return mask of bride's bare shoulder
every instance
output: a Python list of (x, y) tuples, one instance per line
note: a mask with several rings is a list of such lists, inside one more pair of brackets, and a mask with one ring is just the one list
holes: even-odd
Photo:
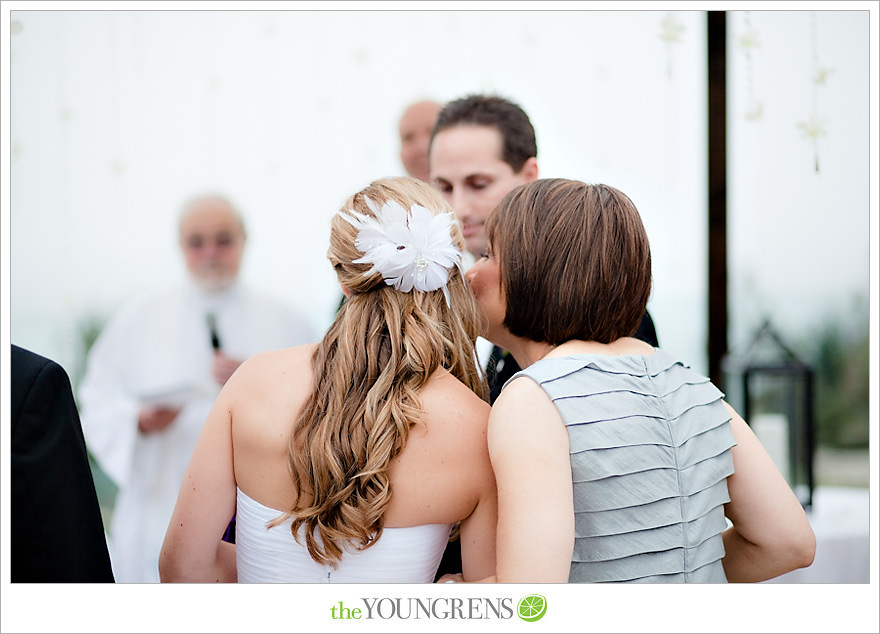
[(302, 376), (311, 376), (311, 362), (315, 348), (317, 344), (307, 344), (299, 346), (260, 352), (250, 357), (242, 363), (227, 383), (228, 387), (237, 391), (244, 390), (252, 391), (258, 387), (260, 392), (264, 392), (277, 386), (282, 386), (306, 382), (296, 378)]
[(236, 371), (223, 387), (218, 401), (234, 413), (233, 427), (240, 431), (249, 430), (257, 434), (257, 428), (275, 431), (275, 421), (284, 421), (284, 425), (288, 425), (291, 415), (295, 415), (312, 388), (313, 382), (310, 362), (314, 346), (310, 345), (262, 352), (249, 357)]
[(249, 373), (273, 372), (294, 370), (303, 366), (310, 366), (312, 357), (317, 346), (315, 343), (311, 343), (297, 346), (259, 352), (250, 357), (242, 364), (241, 369)]
[(420, 393), (420, 399), (424, 410), (429, 413), (439, 414), (440, 418), (449, 419), (467, 420), (469, 426), (475, 422), (484, 422), (488, 420), (490, 405), (466, 385), (448, 372), (444, 370), (436, 373)]

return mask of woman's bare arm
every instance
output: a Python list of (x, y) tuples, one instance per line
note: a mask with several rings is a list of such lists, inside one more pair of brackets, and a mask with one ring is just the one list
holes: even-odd
[(729, 405), (724, 403), (732, 417), (731, 426), (738, 445), (732, 449), (735, 473), (727, 480), (731, 501), (726, 506), (726, 515), (733, 524), (723, 535), (726, 554), (722, 562), (729, 582), (754, 582), (766, 580), (812, 563), (816, 545), (815, 536), (803, 508), (777, 467), (748, 425)]
[(522, 377), (509, 384), (493, 406), (489, 421), (489, 449), (498, 489), (497, 582), (568, 582), (574, 542), (574, 513), (568, 433), (555, 406), (543, 390), (530, 379)]

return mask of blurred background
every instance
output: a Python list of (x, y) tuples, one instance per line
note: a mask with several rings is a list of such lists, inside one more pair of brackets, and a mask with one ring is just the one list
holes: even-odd
[[(7, 43), (10, 86), (9, 184), (10, 341), (56, 360), (68, 370), (76, 387), (90, 346), (113, 310), (134, 295), (182, 279), (184, 268), (176, 242), (176, 218), (183, 199), (207, 190), (227, 193), (245, 214), (249, 233), (242, 278), (298, 307), (323, 332), (338, 306), (339, 289), (325, 256), (330, 218), (347, 196), (377, 177), (401, 175), (397, 121), (407, 104), (421, 99), (450, 100), (476, 92), (496, 93), (521, 104), (537, 129), (540, 175), (607, 183), (628, 193), (643, 215), (654, 253), (654, 290), (649, 305), (662, 347), (707, 373), (707, 15), (706, 11), (426, 10), (168, 10), (125, 10), (104, 2), (114, 10), (11, 10)], [(736, 361), (745, 357), (766, 322), (794, 355), (814, 372), (817, 485), (867, 487), (869, 479), (869, 364), (870, 12), (866, 10), (726, 11), (727, 169), (728, 362), (724, 388), (740, 410)], [(112, 500), (112, 486), (98, 475), (102, 501)]]

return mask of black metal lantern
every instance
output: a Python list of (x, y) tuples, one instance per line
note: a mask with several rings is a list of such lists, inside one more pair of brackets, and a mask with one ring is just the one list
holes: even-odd
[(813, 371), (811, 367), (799, 359), (781, 339), (769, 322), (765, 320), (744, 356), (729, 365), (741, 374), (741, 413), (783, 474), (804, 508), (811, 508), (814, 486), (814, 470), (813, 466), (815, 449)]

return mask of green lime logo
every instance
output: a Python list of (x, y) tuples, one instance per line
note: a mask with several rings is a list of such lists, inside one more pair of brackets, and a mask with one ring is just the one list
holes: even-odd
[(527, 622), (534, 622), (539, 620), (545, 615), (547, 608), (547, 602), (544, 596), (538, 595), (528, 595), (520, 600), (518, 604), (518, 616), (523, 620)]

